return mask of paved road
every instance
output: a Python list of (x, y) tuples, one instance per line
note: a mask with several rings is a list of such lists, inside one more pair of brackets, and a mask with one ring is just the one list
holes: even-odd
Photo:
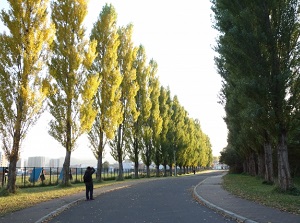
[(125, 222), (132, 223), (200, 223), (223, 223), (236, 222), (226, 217), (225, 217), (206, 207), (198, 203), (193, 197), (193, 187), (208, 177), (217, 175), (221, 173), (208, 173), (206, 174), (185, 176), (181, 177), (165, 178), (158, 178), (157, 180), (141, 183), (125, 188), (102, 194), (93, 201), (83, 201), (56, 216), (47, 222), (52, 223), (74, 223), (78, 222), (117, 223)]

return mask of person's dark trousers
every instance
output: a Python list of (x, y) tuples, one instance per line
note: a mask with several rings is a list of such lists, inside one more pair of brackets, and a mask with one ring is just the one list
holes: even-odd
[(86, 184), (85, 182), (86, 188), (86, 198), (87, 200), (92, 199), (93, 199), (93, 182), (87, 182)]

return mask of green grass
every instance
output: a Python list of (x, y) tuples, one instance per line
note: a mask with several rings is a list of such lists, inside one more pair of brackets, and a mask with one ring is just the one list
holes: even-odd
[[(72, 184), (70, 187), (50, 186), (39, 187), (23, 188), (18, 190), (16, 194), (12, 194), (7, 197), (4, 190), (0, 191), (0, 217), (8, 213), (26, 208), (37, 204), (46, 201), (65, 196), (74, 194), (85, 190), (85, 186), (84, 183), (80, 183), (76, 184)], [(98, 188), (104, 186), (118, 182), (104, 182), (99, 183), (94, 182), (94, 188)]]
[(223, 177), (223, 187), (228, 191), (240, 197), (257, 202), (264, 205), (280, 209), (280, 210), (289, 212), (297, 214), (300, 214), (300, 197), (299, 193), (300, 189), (300, 178), (293, 179), (293, 181), (295, 188), (293, 191), (284, 193), (279, 190), (277, 185), (269, 185), (263, 183), (263, 179), (247, 175), (239, 174), (228, 174)]

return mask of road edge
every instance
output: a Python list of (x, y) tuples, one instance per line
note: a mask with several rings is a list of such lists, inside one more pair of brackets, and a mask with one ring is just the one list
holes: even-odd
[(216, 176), (209, 177), (205, 179), (199, 183), (195, 186), (193, 191), (194, 195), (195, 196), (197, 201), (202, 204), (213, 210), (214, 210), (226, 216), (238, 221), (238, 222), (249, 223), (259, 223), (257, 222), (252, 220), (237, 214), (222, 208), (214, 204), (213, 204), (205, 199), (200, 195), (197, 192), (197, 188), (201, 186), (207, 179), (215, 177), (222, 177), (223, 175), (224, 174)]

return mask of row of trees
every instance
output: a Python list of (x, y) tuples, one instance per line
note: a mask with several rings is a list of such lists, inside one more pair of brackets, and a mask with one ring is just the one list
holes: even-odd
[[(127, 155), (135, 162), (135, 176), (138, 177), (138, 163), (141, 157), (148, 169), (153, 161), (158, 168), (160, 164), (171, 167), (175, 164), (180, 167), (207, 166), (212, 163), (212, 152), (208, 136), (202, 132), (199, 121), (190, 118), (176, 96), (172, 97), (169, 89), (160, 85), (157, 75), (157, 63), (153, 60), (147, 61), (144, 46), (135, 47), (132, 41), (133, 26), (117, 27), (117, 13), (112, 5), (105, 4), (87, 39), (84, 21), (87, 11), (87, 0), (51, 1), (47, 0), (21, 1), (8, 0), (10, 9), (1, 11), (1, 19), (9, 32), (0, 33), (0, 86), (2, 90), (0, 96), (0, 133), (3, 149), (9, 161), (9, 169), (7, 191), (15, 193), (16, 165), (19, 158), (21, 143), (29, 129), (47, 108), (52, 116), (49, 133), (55, 139), (66, 149), (62, 184), (68, 185), (71, 154), (80, 135), (87, 134), (93, 152), (98, 161), (97, 179), (101, 180), (102, 159), (105, 146), (109, 144), (113, 156), (119, 163), (119, 180), (123, 179), (122, 162)], [(50, 5), (51, 15), (47, 11)]]
[(215, 59), (219, 74), (224, 79), (220, 97), (226, 111), (226, 122), (229, 130), (228, 141), (228, 146), (223, 150), (221, 159), (232, 167), (239, 168), (250, 174), (264, 176), (267, 182), (273, 183), (277, 172), (278, 184), (282, 190), (293, 189), (292, 174), (299, 174), (299, 132), (300, 86), (299, 65), (300, 52), (299, 37), (300, 33), (299, 12), (299, 0), (264, 0), (240, 1), (212, 0), (215, 16), (215, 27), (220, 33), (216, 50), (219, 56)]

